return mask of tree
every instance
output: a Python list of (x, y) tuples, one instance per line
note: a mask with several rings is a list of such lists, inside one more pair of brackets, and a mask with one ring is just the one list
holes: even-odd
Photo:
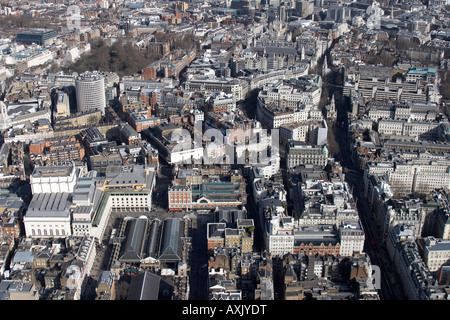
[(103, 39), (96, 39), (91, 41), (91, 51), (89, 54), (82, 56), (80, 60), (66, 68), (67, 71), (74, 71), (80, 73), (95, 70), (106, 72), (115, 72), (120, 76), (134, 74), (138, 72), (147, 65), (156, 60), (157, 57), (141, 53), (139, 49), (130, 42), (123, 39), (120, 39), (112, 45), (108, 46)]

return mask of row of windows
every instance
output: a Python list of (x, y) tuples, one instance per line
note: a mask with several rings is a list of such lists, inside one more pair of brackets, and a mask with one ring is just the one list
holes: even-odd
[(80, 224), (76, 225), (73, 225), (73, 228), (76, 229), (89, 229), (89, 225), (85, 224), (79, 225)]
[(52, 230), (54, 229), (48, 229), (50, 230), (45, 229), (41, 230), (41, 229), (34, 230), (36, 229), (31, 229), (32, 236), (53, 236), (53, 235), (57, 236), (62, 235), (60, 236), (65, 236), (66, 234), (64, 229), (61, 229), (61, 232), (59, 229), (55, 229), (55, 231)]
[(117, 199), (112, 198), (112, 203), (119, 202), (128, 202), (126, 203), (131, 202), (141, 202), (141, 203), (145, 201), (146, 202), (148, 202), (148, 199), (147, 198), (133, 199), (134, 198), (130, 199), (126, 198), (126, 199), (121, 198)]

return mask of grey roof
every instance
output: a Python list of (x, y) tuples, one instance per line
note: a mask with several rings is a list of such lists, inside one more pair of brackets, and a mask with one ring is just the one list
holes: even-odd
[(296, 48), (292, 47), (286, 47), (268, 46), (254, 46), (256, 47), (251, 47), (251, 50), (256, 51), (263, 51), (265, 50), (269, 55), (272, 54), (282, 54), (295, 55), (299, 55), (299, 53)]
[(153, 220), (152, 224), (151, 224), (149, 236), (148, 238), (147, 251), (148, 256), (155, 258), (157, 258), (158, 254), (158, 244), (160, 232), (161, 222), (158, 220)]
[(208, 234), (208, 238), (218, 237), (222, 237), (224, 236), (225, 228), (226, 224), (222, 223), (210, 223), (212, 224), (208, 224), (208, 231), (207, 229)]
[(74, 202), (76, 200), (87, 200), (92, 201), (95, 190), (95, 186), (96, 180), (94, 177), (84, 177), (79, 179), (78, 180), (74, 190), (73, 195)]
[(22, 263), (33, 262), (34, 260), (34, 254), (30, 251), (17, 251), (14, 255), (13, 259), (12, 260), (13, 263)]
[(40, 193), (33, 195), (33, 196), (26, 214), (27, 217), (42, 217), (46, 216), (59, 217), (67, 217), (70, 213), (69, 209), (71, 202), (71, 198), (70, 193), (63, 192), (61, 193)]
[(128, 295), (128, 300), (158, 300), (160, 282), (161, 278), (158, 276), (149, 272), (144, 272), (144, 273), (134, 276), (131, 280)]
[(450, 241), (437, 241), (435, 245), (431, 246), (427, 246), (427, 250), (432, 251), (450, 251)]
[(236, 221), (239, 219), (245, 218), (246, 216), (245, 212), (241, 210), (232, 208), (231, 209), (223, 208), (217, 212), (217, 222), (223, 222), (227, 224), (228, 226), (232, 226), (235, 225)]
[(227, 228), (225, 230), (225, 236), (234, 236), (239, 235), (239, 230), (235, 229)]
[(127, 122), (122, 128), (123, 133), (125, 134), (127, 138), (132, 137), (137, 137), (138, 135), (138, 134)]
[(132, 165), (128, 166), (108, 166), (106, 174), (107, 179), (110, 179), (108, 186), (120, 185), (127, 184), (146, 184), (146, 187), (150, 187), (152, 182), (154, 178), (154, 172), (150, 171), (146, 171), (144, 166), (136, 165)]
[(33, 284), (29, 283), (23, 283), (19, 281), (13, 280), (3, 280), (0, 284), (0, 291), (10, 291), (8, 292), (15, 291), (21, 291), (26, 292), (31, 291), (32, 287), (33, 289)]
[(144, 243), (146, 239), (148, 224), (148, 219), (139, 218), (138, 219), (134, 219), (129, 222), (127, 228), (128, 230), (126, 243), (122, 255), (119, 259), (119, 261), (124, 262), (138, 262), (143, 258), (143, 249)]
[(98, 282), (100, 284), (108, 284), (106, 285), (111, 286), (111, 282), (113, 281), (113, 277), (111, 271), (105, 270), (102, 273)]
[(33, 170), (32, 177), (51, 177), (66, 176), (70, 176), (75, 169), (75, 167), (70, 165), (71, 166), (49, 166), (37, 167)]
[(161, 242), (159, 261), (181, 261), (181, 240), (180, 236), (182, 220), (178, 218), (172, 218), (164, 220), (163, 225), (162, 244)]

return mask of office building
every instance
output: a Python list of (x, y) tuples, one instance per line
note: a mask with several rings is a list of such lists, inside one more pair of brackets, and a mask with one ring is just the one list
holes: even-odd
[(77, 111), (81, 113), (94, 110), (100, 110), (104, 115), (106, 106), (105, 81), (103, 75), (94, 71), (95, 72), (86, 72), (82, 74), (76, 78), (75, 82), (77, 105)]

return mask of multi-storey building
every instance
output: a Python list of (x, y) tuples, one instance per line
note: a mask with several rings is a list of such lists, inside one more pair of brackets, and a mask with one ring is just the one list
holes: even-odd
[(247, 81), (238, 79), (224, 78), (220, 78), (200, 76), (196, 76), (192, 75), (185, 83), (185, 90), (190, 91), (201, 92), (207, 95), (213, 92), (223, 92), (227, 94), (231, 94), (235, 97), (236, 101), (244, 100), (249, 90)]
[(75, 136), (62, 136), (43, 140), (36, 140), (31, 142), (29, 148), (30, 154), (33, 154), (32, 159), (40, 158), (44, 162), (55, 165), (69, 161), (73, 161), (82, 160), (85, 155), (85, 150), (84, 148)]
[(222, 92), (219, 92), (211, 97), (208, 101), (208, 105), (209, 109), (213, 112), (219, 113), (226, 112), (234, 112), (236, 109), (236, 99), (234, 95), (230, 94), (226, 94)]
[(149, 128), (152, 128), (162, 123), (162, 121), (160, 117), (155, 117), (149, 116), (149, 114), (148, 109), (144, 107), (145, 108), (139, 109), (128, 110), (127, 113), (128, 122), (133, 128), (135, 131), (139, 132), (143, 131)]
[(292, 217), (289, 217), (281, 215), (271, 217), (270, 221), (266, 222), (266, 247), (268, 251), (274, 256), (282, 256), (288, 253), (294, 252), (294, 223)]
[(238, 219), (236, 223), (235, 227), (227, 227), (227, 224), (222, 222), (216, 223), (208, 223), (207, 228), (207, 247), (209, 252), (211, 253), (218, 248), (223, 247), (234, 248), (232, 247), (239, 248), (241, 253), (245, 253), (252, 252), (253, 246), (253, 230), (254, 228), (253, 219)]
[(64, 166), (52, 166), (36, 167), (30, 177), (31, 190), (33, 194), (44, 193), (52, 193), (65, 192), (69, 193), (73, 192), (76, 183), (77, 175), (77, 171), (74, 165)]
[(435, 238), (430, 236), (426, 238), (424, 252), (424, 261), (427, 265), (430, 271), (434, 272), (440, 269), (450, 258), (450, 241), (446, 240), (440, 240), (440, 241)]
[[(365, 65), (360, 65), (353, 79), (347, 75), (343, 94), (349, 96), (352, 89), (356, 89), (366, 100), (389, 100), (399, 102), (403, 101), (412, 102), (427, 102), (426, 86), (423, 82), (424, 74), (413, 67), (404, 76), (393, 79), (393, 69), (388, 67), (371, 66)], [(425, 80), (434, 81), (432, 75), (426, 72)]]
[(168, 189), (169, 210), (211, 210), (220, 207), (236, 207), (246, 203), (245, 184), (241, 181), (212, 181), (210, 182), (203, 182), (200, 184), (194, 184), (187, 186), (173, 185)]
[(67, 93), (61, 91), (57, 93), (57, 95), (56, 100), (54, 106), (54, 117), (66, 117), (70, 115), (70, 110), (69, 97)]
[(364, 248), (365, 236), (361, 223), (359, 222), (345, 222), (341, 225), (339, 230), (340, 236), (340, 256), (352, 256), (355, 252), (362, 253)]
[(438, 129), (442, 122), (434, 121), (411, 121), (403, 120), (383, 119), (378, 122), (378, 131), (380, 135), (394, 135), (415, 137), (426, 138), (433, 138)]
[(289, 141), (286, 145), (287, 163), (287, 167), (290, 169), (300, 165), (311, 164), (319, 166), (325, 167), (328, 161), (328, 150), (326, 146), (321, 146), (307, 145), (303, 143), (295, 141)]
[(17, 36), (17, 41), (22, 43), (29, 44), (35, 43), (41, 45), (48, 45), (54, 42), (55, 38), (57, 37), (57, 33), (55, 30), (40, 28), (33, 28), (35, 29), (24, 30), (26, 31), (21, 31)]
[(25, 232), (28, 237), (64, 238), (72, 234), (71, 225), (71, 217), (70, 210), (71, 198), (69, 192), (43, 192), (34, 194), (26, 213), (23, 219), (25, 227)]
[(172, 164), (187, 163), (197, 163), (201, 161), (204, 155), (204, 150), (201, 145), (198, 145), (196, 139), (193, 139), (191, 133), (187, 129), (183, 129), (180, 125), (176, 125), (172, 123), (164, 123), (157, 125), (151, 130), (144, 131), (144, 133), (158, 150), (160, 155), (164, 157), (167, 162)]
[(427, 83), (438, 83), (438, 75), (437, 70), (438, 69), (434, 68), (433, 68), (411, 67), (406, 73), (406, 81), (409, 82), (415, 83), (419, 81)]
[(289, 140), (293, 140), (321, 146), (327, 143), (327, 134), (328, 128), (327, 124), (325, 120), (308, 120), (297, 123), (293, 123), (280, 126), (280, 139), (282, 142), (286, 142)]
[(5, 237), (10, 237), (13, 239), (18, 239), (21, 234), (21, 222), (19, 219), (25, 211), (25, 204), (22, 199), (18, 197), (10, 195), (12, 196), (4, 196), (0, 198), (0, 233)]
[(323, 224), (319, 224), (317, 225), (305, 225), (299, 226), (294, 229), (295, 242), (294, 243), (294, 249), (293, 253), (298, 254), (307, 255), (311, 257), (317, 254), (321, 256), (330, 255), (335, 256), (339, 256), (340, 252), (340, 244), (338, 231), (335, 225)]
[(155, 186), (155, 168), (141, 165), (132, 165), (128, 166), (110, 166), (105, 174), (105, 178), (100, 180), (102, 183), (97, 188), (103, 191), (101, 200), (96, 208), (96, 212), (92, 219), (92, 225), (91, 234), (97, 237), (103, 234), (105, 226), (111, 212), (107, 209), (124, 210), (149, 211), (152, 205), (152, 193)]
[(294, 79), (308, 75), (309, 68), (308, 64), (304, 63), (294, 67), (284, 68), (280, 70), (272, 70), (265, 72), (259, 72), (257, 75), (249, 77), (248, 81), (249, 83), (249, 90), (253, 90), (259, 88), (261, 88), (266, 85), (274, 81), (281, 80), (285, 80)]
[(268, 128), (277, 128), (283, 125), (300, 123), (309, 120), (322, 120), (323, 116), (321, 111), (317, 107), (321, 94), (321, 86), (316, 83), (322, 81), (313, 79), (304, 83), (299, 80), (297, 82), (280, 80), (269, 84), (263, 88), (263, 90), (259, 92), (257, 102), (257, 117), (260, 122)]
[(417, 159), (396, 160), (392, 163), (382, 162), (367, 162), (364, 175), (365, 191), (366, 197), (369, 189), (369, 177), (374, 174), (380, 174), (387, 173), (388, 181), (394, 195), (404, 196), (416, 192), (426, 194), (434, 190), (449, 186), (450, 180), (450, 173), (448, 169), (448, 160), (444, 159), (431, 160)]
[(77, 103), (77, 112), (84, 112), (94, 110), (100, 110), (104, 115), (106, 106), (105, 83), (104, 77), (100, 73), (94, 72), (85, 72), (75, 79), (75, 83)]
[(312, 178), (308, 178), (305, 182), (301, 184), (300, 197), (298, 206), (299, 214), (297, 225), (301, 226), (324, 225), (334, 225), (337, 229), (345, 222), (349, 223), (352, 222), (357, 223), (359, 219), (357, 210), (349, 187), (347, 183), (340, 181), (336, 182), (324, 181)]

